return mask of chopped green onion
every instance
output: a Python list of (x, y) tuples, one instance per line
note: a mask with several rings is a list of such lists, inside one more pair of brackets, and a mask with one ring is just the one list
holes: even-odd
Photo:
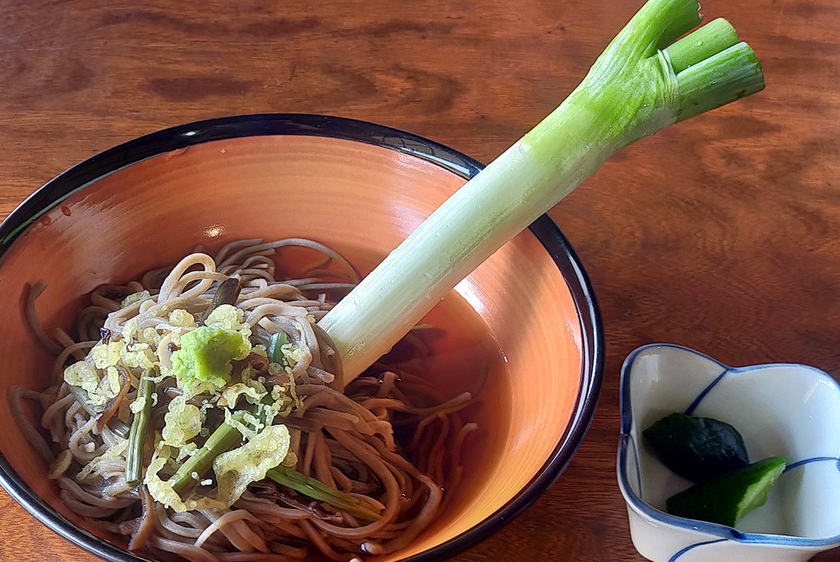
[(255, 406), (253, 412), (259, 423), (263, 428), (267, 426), (268, 420), (269, 407), (273, 405), (274, 401), (270, 392), (263, 397), (259, 404)]
[(287, 335), (283, 332), (272, 334), (267, 347), (267, 356), (270, 362), (278, 364), (282, 364), (284, 357), (282, 350), (282, 346), (288, 343)]
[(596, 61), (583, 81), (556, 110), (448, 199), (397, 248), (318, 323), (335, 342), (347, 384), (397, 343), (432, 307), (490, 255), (552, 207), (600, 167), (606, 159), (624, 147), (667, 126), (764, 89), (761, 67), (751, 49), (744, 43), (735, 44), (738, 35), (721, 19), (668, 46), (701, 22), (697, 0), (649, 0)]
[(275, 482), (310, 498), (327, 504), (351, 515), (365, 520), (372, 521), (380, 519), (381, 515), (375, 511), (368, 504), (348, 494), (335, 490), (315, 479), (306, 476), (290, 468), (279, 466), (268, 471), (267, 476)]
[(130, 431), (130, 426), (120, 420), (112, 418), (106, 425), (117, 435), (122, 438), (128, 438)]
[(137, 399), (144, 401), (141, 409), (134, 415), (130, 429), (126, 457), (125, 480), (130, 487), (138, 486), (142, 478), (143, 460), (143, 452), (150, 418), (152, 410), (152, 395), (155, 390), (155, 383), (144, 374), (141, 380)]

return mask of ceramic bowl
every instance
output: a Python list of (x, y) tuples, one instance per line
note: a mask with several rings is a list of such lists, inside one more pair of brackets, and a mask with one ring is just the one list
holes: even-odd
[[(36, 305), (45, 327), (68, 327), (82, 297), (101, 283), (134, 278), (146, 270), (175, 261), (199, 243), (210, 248), (238, 238), (308, 237), (330, 245), (367, 273), (456, 189), (481, 170), (480, 163), (436, 143), (401, 131), (360, 122), (319, 116), (265, 115), (228, 118), (177, 127), (146, 136), (102, 153), (60, 175), (31, 196), (0, 227), (0, 279), (4, 288), (0, 308), (5, 334), (0, 340), (0, 394), (15, 384), (37, 389), (46, 386), (52, 359), (36, 344), (24, 321), (21, 304), (25, 286), (42, 278), (51, 284)], [(451, 334), (464, 349), (448, 356), (452, 372), (468, 371), (478, 356), (487, 360), (491, 375), (474, 416), (484, 429), (470, 458), (469, 476), (456, 491), (448, 508), (424, 534), (399, 554), (381, 560), (406, 559), (424, 561), (443, 559), (483, 538), (526, 507), (557, 478), (580, 443), (593, 415), (602, 375), (602, 332), (592, 289), (577, 258), (555, 224), (545, 215), (479, 267), (431, 313), (478, 319), (481, 329)], [(0, 482), (11, 495), (45, 524), (74, 542), (112, 561), (138, 560), (120, 541), (87, 527), (61, 503), (43, 465), (13, 423), (7, 408), (0, 408)], [(445, 393), (475, 388), (476, 381), (454, 376), (438, 381)]]
[[(639, 348), (628, 357), (622, 369), (621, 390), (622, 432), (618, 456), (618, 482), (628, 507), (632, 539), (640, 554), (654, 562), (805, 561), (818, 552), (840, 545), (840, 384), (819, 369), (797, 364), (776, 364), (731, 368), (698, 352), (678, 346), (657, 344)], [(735, 528), (672, 516), (664, 512), (666, 499), (692, 484), (674, 474), (655, 458), (640, 441), (640, 433), (658, 419), (675, 412), (714, 418), (732, 424), (743, 436), (751, 461), (784, 454), (792, 459), (770, 493), (766, 504), (744, 517)]]

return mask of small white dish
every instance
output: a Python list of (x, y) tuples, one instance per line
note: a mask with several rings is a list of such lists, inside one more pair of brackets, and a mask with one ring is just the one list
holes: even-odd
[[(621, 374), (621, 407), (622, 431), (618, 454), (618, 482), (628, 508), (632, 539), (640, 555), (655, 562), (748, 562), (805, 561), (819, 552), (840, 546), (840, 385), (825, 372), (804, 365), (778, 364), (731, 368), (694, 350), (667, 344), (653, 344), (638, 349), (626, 358)], [(690, 482), (672, 473), (641, 444), (641, 432), (663, 416), (676, 412), (714, 418), (731, 424), (742, 434), (752, 463), (770, 456), (787, 455), (792, 460), (769, 494), (767, 503), (742, 519), (735, 528), (673, 516), (665, 513), (666, 498), (690, 486)]]

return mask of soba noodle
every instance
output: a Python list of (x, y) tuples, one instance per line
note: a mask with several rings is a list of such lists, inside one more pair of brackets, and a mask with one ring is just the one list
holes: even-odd
[[(444, 493), (461, 479), (460, 450), (475, 423), (464, 423), (459, 412), (474, 400), (469, 392), (447, 399), (419, 374), (411, 359), (396, 365), (379, 364), (342, 389), (340, 363), (328, 336), (316, 323), (332, 307), (330, 296), (339, 296), (360, 281), (357, 273), (341, 255), (314, 241), (291, 238), (268, 243), (255, 239), (230, 242), (212, 258), (197, 250), (172, 267), (149, 271), (138, 281), (98, 287), (76, 319), (71, 336), (58, 329), (48, 334), (35, 315), (36, 298), (47, 288), (42, 281), (31, 287), (25, 310), (35, 338), (56, 357), (52, 370), (53, 384), (41, 393), (14, 386), (9, 394), (12, 413), (26, 438), (43, 458), (66, 506), (94, 527), (128, 539), (128, 549), (163, 558), (174, 556), (197, 562), (284, 561), (323, 556), (337, 561), (393, 552), (406, 546), (429, 525), (442, 508)], [(203, 326), (246, 340), (244, 356), (232, 358), (224, 384), (181, 380), (185, 336)], [(226, 426), (239, 428), (235, 441), (215, 460), (245, 458), (270, 471), (280, 467), (310, 486), (322, 488), (320, 496), (296, 492), (244, 464), (227, 473), (221, 463), (190, 474), (191, 481), (174, 500), (169, 493), (182, 465), (207, 449), (216, 429)], [(152, 403), (141, 456), (143, 478), (138, 486), (127, 483), (127, 465), (133, 437), (128, 427), (139, 422), (146, 399)], [(287, 280), (272, 257), (278, 249), (292, 246), (310, 248), (323, 256)], [(288, 435), (286, 455), (255, 449), (268, 432)], [(39, 419), (33, 424), (24, 412), (22, 400), (30, 400), (40, 409)], [(201, 423), (187, 432), (182, 412), (189, 410)], [(225, 497), (222, 487), (232, 477), (240, 490)], [(222, 304), (224, 290), (236, 285), (230, 278), (238, 279), (237, 291)], [(360, 507), (355, 511), (331, 500), (334, 496)], [(140, 385), (151, 385), (153, 395), (144, 395)], [(233, 414), (247, 421), (236, 425)]]

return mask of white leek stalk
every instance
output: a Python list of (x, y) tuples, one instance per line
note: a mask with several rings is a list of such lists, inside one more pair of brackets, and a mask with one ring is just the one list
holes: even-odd
[(571, 95), (552, 113), (445, 202), (319, 323), (334, 341), (342, 361), (345, 383), (353, 379), (390, 349), (402, 336), (457, 284), (500, 247), (562, 199), (620, 149), (671, 124), (762, 90), (764, 86), (761, 68), (752, 50), (739, 40), (733, 28), (724, 20), (717, 20), (668, 46), (701, 22), (697, 0), (650, 0), (614, 39)]

